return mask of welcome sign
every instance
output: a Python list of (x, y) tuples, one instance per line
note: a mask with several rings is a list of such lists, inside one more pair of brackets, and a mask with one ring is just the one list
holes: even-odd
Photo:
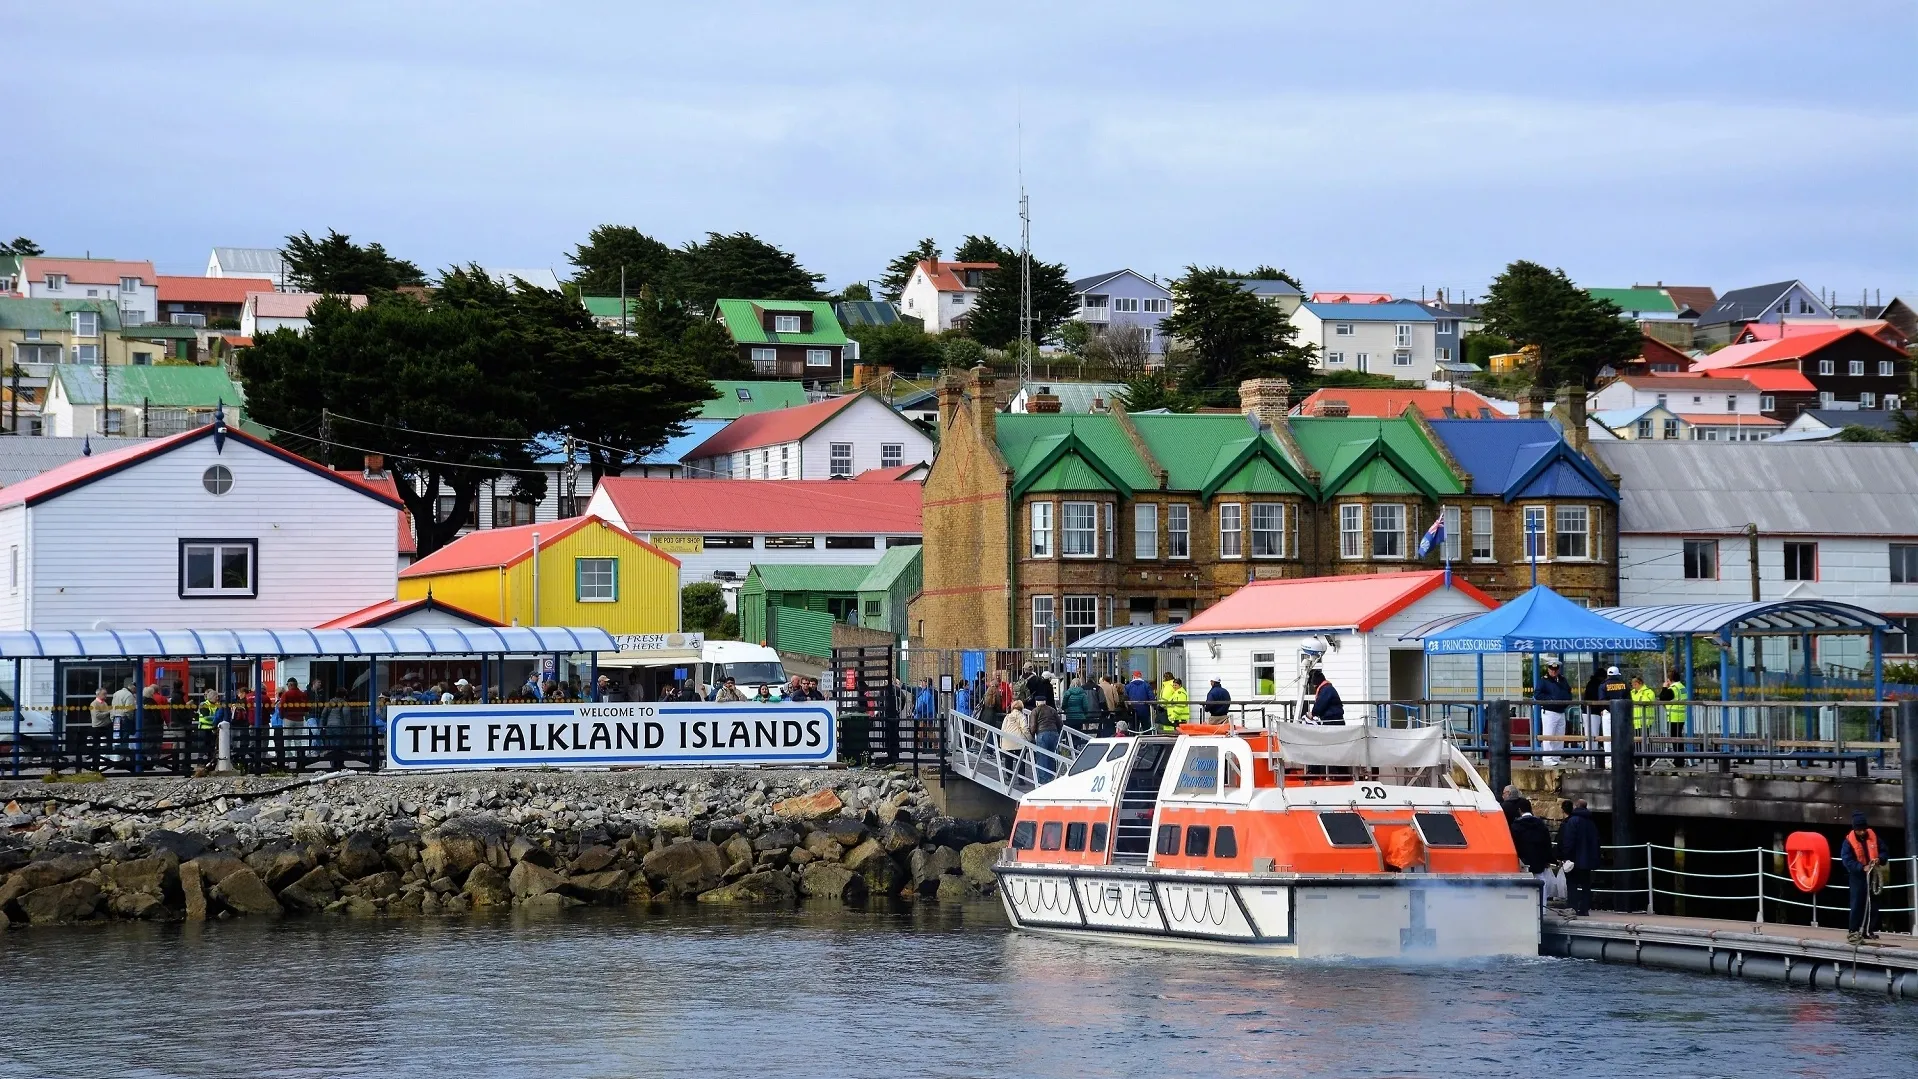
[(392, 705), (387, 710), (386, 766), (396, 769), (539, 767), (597, 767), (663, 765), (785, 765), (832, 762), (837, 758), (836, 711), (832, 702), (761, 703), (725, 702), (488, 704), (443, 706), (415, 704)]

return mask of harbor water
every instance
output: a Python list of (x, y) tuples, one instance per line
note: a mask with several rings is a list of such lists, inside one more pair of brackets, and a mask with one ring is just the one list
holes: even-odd
[(652, 1076), (1474, 1076), (1910, 1076), (1918, 1071), (1918, 1011), (1881, 998), (1546, 958), (1449, 966), (1335, 965), (1092, 945), (1013, 933), (992, 903), (892, 911), (574, 911), (557, 917), (355, 920), (334, 917), (180, 925), (110, 924), (0, 934), (8, 1014), (0, 1036), (0, 1077), (212, 1076), (551, 1077)]

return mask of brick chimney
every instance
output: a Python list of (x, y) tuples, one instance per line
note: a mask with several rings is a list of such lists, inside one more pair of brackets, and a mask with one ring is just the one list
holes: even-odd
[(363, 457), (363, 478), (370, 480), (382, 480), (386, 478), (383, 455), (377, 454), (368, 454)]
[(1350, 416), (1349, 403), (1341, 399), (1323, 399), (1317, 404), (1315, 414), (1320, 417), (1341, 418)]
[(1519, 419), (1544, 419), (1544, 408), (1545, 394), (1534, 386), (1523, 389), (1518, 395), (1519, 413)]
[(938, 415), (938, 426), (942, 434), (950, 429), (954, 421), (960, 401), (965, 391), (965, 380), (956, 372), (949, 371), (942, 374), (937, 391)]
[(1254, 379), (1242, 381), (1239, 387), (1241, 411), (1255, 417), (1268, 426), (1276, 428), (1283, 425), (1290, 406), (1290, 384), (1286, 379)]
[(1589, 452), (1589, 432), (1587, 422), (1587, 406), (1586, 393), (1582, 386), (1560, 386), (1556, 392), (1555, 411), (1567, 442), (1582, 452)]
[(972, 398), (974, 426), (980, 441), (985, 444), (994, 444), (996, 440), (996, 425), (997, 403), (994, 373), (990, 367), (982, 364), (970, 370), (970, 390)]
[(1062, 404), (1060, 398), (1053, 394), (1041, 393), (1032, 395), (1028, 401), (1028, 411), (1032, 413), (1059, 414), (1062, 410)]

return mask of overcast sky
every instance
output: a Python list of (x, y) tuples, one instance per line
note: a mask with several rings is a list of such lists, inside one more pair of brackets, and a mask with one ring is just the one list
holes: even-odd
[(1312, 288), (1475, 293), (1512, 258), (1563, 266), (1581, 284), (1688, 283), (1725, 289), (1794, 277), (1852, 298), (1864, 287), (1918, 294), (1918, 3), (1705, 2), (1497, 3), (999, 4), (462, 3), (89, 3), (0, 5), (12, 100), (4, 125), (9, 176), (0, 235), (27, 234), (52, 252), (153, 259), (162, 271), (200, 273), (212, 245), (277, 246), (288, 232), (335, 228), (436, 269), (457, 262), (555, 268), (595, 224), (627, 223), (675, 244), (714, 231), (749, 230), (792, 251), (835, 286), (879, 275), (887, 259), (929, 234), (949, 251), (969, 231), (1016, 240), (1020, 118), (1036, 256), (1066, 262), (1074, 276), (1123, 267), (1171, 276), (1187, 263), (1285, 266)]

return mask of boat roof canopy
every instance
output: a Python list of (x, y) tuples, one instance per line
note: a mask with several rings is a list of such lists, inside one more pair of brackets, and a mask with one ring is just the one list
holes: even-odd
[(1279, 741), (1282, 756), (1288, 765), (1415, 769), (1444, 766), (1448, 758), (1448, 750), (1440, 727), (1404, 729), (1383, 728), (1360, 724), (1330, 725), (1279, 722), (1271, 726)]

